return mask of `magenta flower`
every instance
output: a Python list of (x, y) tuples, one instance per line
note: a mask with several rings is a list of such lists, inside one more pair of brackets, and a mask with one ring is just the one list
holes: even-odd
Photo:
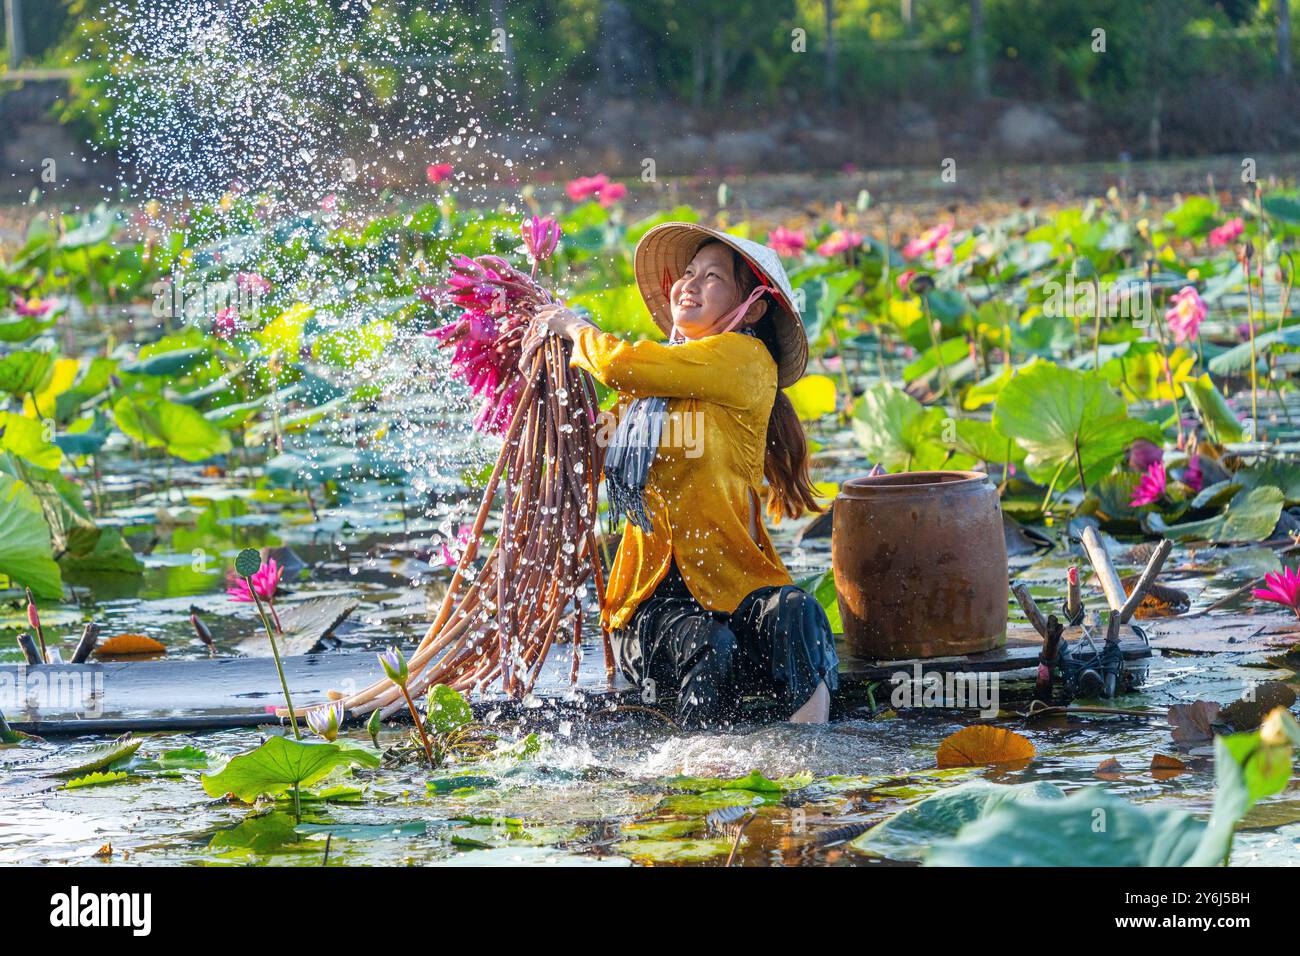
[(626, 186), (620, 183), (612, 182), (601, 187), (596, 195), (597, 200), (602, 207), (608, 207), (621, 200), (626, 196), (627, 190)]
[(429, 182), (434, 185), (440, 184), (448, 179), (452, 176), (454, 169), (452, 164), (442, 163), (427, 165), (426, 172), (426, 177)]
[(1163, 450), (1151, 441), (1139, 438), (1135, 440), (1129, 448), (1128, 457), (1128, 466), (1137, 472), (1145, 472), (1153, 465), (1163, 461)]
[(237, 273), (236, 278), (236, 286), (239, 291), (259, 295), (264, 295), (272, 289), (272, 283), (258, 273)]
[(217, 312), (213, 320), (213, 334), (219, 338), (225, 340), (232, 338), (240, 329), (238, 310), (236, 306), (230, 306)]
[(1170, 298), (1170, 305), (1165, 314), (1165, 318), (1169, 325), (1177, 344), (1195, 339), (1198, 335), (1200, 326), (1208, 312), (1208, 308), (1194, 287), (1187, 286)]
[(951, 244), (943, 241), (935, 250), (934, 259), (936, 266), (940, 267), (944, 267), (951, 264), (954, 260), (954, 252)]
[(462, 524), (457, 535), (457, 546), (454, 552), (445, 542), (441, 546), (441, 559), (444, 566), (449, 567), (455, 567), (469, 542), (472, 535), (472, 524)]
[(607, 176), (603, 174), (587, 177), (579, 177), (569, 182), (566, 187), (566, 191), (571, 200), (575, 202), (581, 202), (597, 196), (610, 184)]
[(905, 293), (909, 291), (911, 281), (917, 274), (916, 270), (906, 270), (897, 276), (896, 283), (899, 290)]
[(22, 317), (41, 317), (48, 313), (52, 307), (51, 300), (34, 297), (26, 300), (20, 298), (16, 300), (14, 307), (17, 314)]
[(952, 223), (945, 223), (933, 227), (923, 232), (921, 236), (907, 243), (903, 250), (904, 257), (910, 259), (918, 257), (923, 254), (937, 249), (942, 241), (949, 235), (952, 229)]
[(1131, 506), (1135, 508), (1155, 503), (1165, 493), (1167, 478), (1163, 462), (1158, 462), (1151, 465), (1142, 476), (1130, 502)]
[(819, 245), (816, 250), (821, 256), (830, 257), (844, 253), (861, 246), (864, 238), (861, 234), (846, 230), (836, 230)]
[(521, 228), (525, 246), (534, 263), (534, 267), (541, 261), (551, 257), (556, 250), (561, 233), (561, 228), (555, 220), (549, 217), (541, 218), (533, 216), (522, 221)]
[(232, 569), (227, 576), (227, 593), (230, 600), (240, 603), (255, 603), (254, 595), (266, 601), (277, 630), (283, 634), (283, 629), (274, 606), (274, 598), (284, 570), (273, 558), (268, 558), (258, 571), (251, 576), (252, 590), (249, 586), (249, 580), (242, 577)]
[(428, 302), (459, 305), (465, 310), (458, 319), (428, 332), (444, 348), (452, 349), (451, 374), (467, 383), (475, 395), (483, 399), (474, 427), (499, 434), (507, 428), (524, 384), (518, 365), (524, 336), (537, 309), (554, 300), (529, 274), (519, 271), (497, 256), (480, 256), (474, 259), (455, 255), (446, 285), (435, 294), (421, 295)]
[(330, 193), (323, 198), (320, 204), (320, 208), (327, 213), (333, 213), (337, 210), (338, 204), (336, 193)]
[(1266, 588), (1255, 589), (1251, 592), (1255, 598), (1267, 602), (1276, 603), (1289, 608), (1300, 618), (1300, 570), (1285, 567), (1281, 572), (1266, 574), (1265, 579)]
[(1191, 454), (1187, 465), (1182, 474), (1181, 482), (1194, 492), (1202, 491), (1204, 480), (1198, 455)]
[(1208, 238), (1208, 244), (1212, 247), (1221, 247), (1229, 244), (1242, 234), (1244, 230), (1243, 218), (1237, 217), (1210, 231)]
[(804, 231), (786, 229), (778, 226), (771, 231), (767, 238), (767, 244), (781, 256), (792, 257), (802, 253), (807, 245), (807, 239)]

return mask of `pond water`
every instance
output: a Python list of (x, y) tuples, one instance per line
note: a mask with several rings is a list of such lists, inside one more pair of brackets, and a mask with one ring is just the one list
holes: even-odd
[[(1049, 780), (1068, 790), (1097, 785), (1138, 802), (1156, 801), (1206, 816), (1213, 797), (1213, 760), (1207, 750), (1176, 749), (1166, 720), (1094, 715), (1026, 721), (1027, 684), (1005, 683), (998, 724), (1026, 735), (1037, 750), (1028, 764), (935, 771), (935, 749), (946, 736), (978, 720), (973, 711), (882, 710), (873, 719), (859, 711), (826, 727), (750, 726), (724, 732), (678, 733), (655, 719), (560, 721), (543, 729), (538, 752), (446, 766), (433, 774), (417, 763), (354, 772), (320, 799), (305, 799), (298, 822), (287, 799), (255, 809), (206, 796), (197, 765), (133, 772), (122, 781), (64, 791), (32, 769), (41, 761), (89, 750), (103, 739), (53, 740), (0, 749), (0, 863), (82, 863), (107, 845), (114, 863), (318, 865), (325, 856), (338, 864), (724, 864), (733, 841), (710, 831), (704, 817), (721, 806), (753, 805), (758, 815), (745, 831), (735, 861), (747, 865), (881, 865), (890, 863), (852, 848), (844, 839), (933, 790), (976, 776), (1003, 783)], [(226, 599), (223, 576), (240, 547), (282, 547), (302, 561), (302, 574), (288, 574), (282, 608), (321, 595), (353, 595), (361, 605), (334, 633), (339, 648), (352, 649), (418, 641), (450, 575), (440, 552), (476, 501), (458, 477), (491, 461), (491, 446), (459, 438), (439, 442), (436, 456), (414, 454), (402, 439), (358, 449), (332, 422), (287, 437), (286, 452), (345, 479), (332, 488), (254, 481), (239, 467), (222, 474), (181, 466), (162, 476), (124, 452), (109, 457), (100, 485), (107, 508), (147, 565), (144, 575), (73, 579), (75, 601), (42, 610), (48, 633), (63, 636), (65, 655), (85, 619), (100, 621), (106, 636), (138, 632), (164, 642), (171, 657), (205, 656), (187, 616), (195, 606), (225, 653), (254, 631), (251, 608)], [(1255, 681), (1296, 679), (1277, 652), (1165, 653), (1158, 642), (1146, 687), (1110, 705), (1156, 711), (1201, 698), (1229, 703)], [(1188, 592), (1194, 614), (1277, 563), (1273, 550), (1256, 547), (1193, 552), (1177, 548), (1160, 580)], [(1232, 858), (1235, 865), (1293, 862), (1300, 833), (1300, 797), (1292, 788), (1256, 807), (1240, 828)], [(257, 744), (267, 729), (145, 736), (139, 757), (154, 757), (189, 746), (205, 752), (207, 769)], [(1012, 556), (1012, 575), (1030, 582), (1037, 597), (1059, 599), (1066, 566), (1078, 561), (1059, 549)], [(836, 483), (867, 468), (847, 430), (819, 431), (815, 479)], [(829, 566), (829, 536), (798, 539), (799, 522), (774, 528), (774, 538), (796, 579)], [(756, 770), (772, 779), (805, 775), (780, 793), (730, 789), (683, 790), (673, 777), (737, 778)], [(453, 399), (399, 397), (401, 420), (430, 427), (462, 416)], [(0, 610), (0, 662), (19, 660), (13, 636), (24, 622), (16, 603)], [(371, 435), (394, 409), (362, 410), (348, 435)], [(1156, 776), (1148, 769), (1155, 753), (1179, 755), (1186, 772)], [(1214, 613), (1216, 623), (1255, 613), (1243, 598)], [(407, 731), (396, 726), (381, 733), (385, 746), (401, 741)], [(347, 471), (365, 452), (375, 475)], [(1120, 771), (1098, 777), (1099, 763), (1118, 759)], [(516, 737), (523, 729), (500, 725), (502, 735)], [(255, 474), (276, 474), (275, 460)], [(364, 730), (348, 735), (368, 744)]]

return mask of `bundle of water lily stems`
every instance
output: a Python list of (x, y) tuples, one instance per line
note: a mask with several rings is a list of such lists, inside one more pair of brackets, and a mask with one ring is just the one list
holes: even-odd
[[(411, 659), (408, 689), (413, 697), (440, 683), (460, 690), (483, 689), (499, 678), (506, 693), (516, 698), (529, 694), (554, 643), (569, 637), (573, 650), (572, 680), (576, 680), (580, 649), (583, 594), (590, 579), (599, 598), (605, 590), (595, 531), (601, 450), (595, 441), (598, 407), (594, 385), (587, 373), (568, 364), (568, 343), (533, 326), (536, 310), (555, 301), (534, 279), (498, 257), (455, 258), (445, 299), (466, 309), (459, 320), (432, 332), (443, 347), (455, 347), (451, 369), (486, 400), (475, 425), (491, 432), (504, 428), (504, 443), (482, 498), (467, 546), (459, 559), (440, 610)], [(384, 717), (404, 706), (401, 692), (385, 679), (345, 699), (345, 707), (356, 716), (381, 708)], [(502, 505), (498, 533), (477, 573), (473, 569), (498, 489)], [(606, 670), (613, 667), (608, 635), (604, 633)]]

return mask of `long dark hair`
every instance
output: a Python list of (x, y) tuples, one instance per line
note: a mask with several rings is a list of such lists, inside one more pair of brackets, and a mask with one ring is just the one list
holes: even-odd
[[(796, 518), (806, 511), (821, 512), (825, 510), (818, 502), (810, 477), (810, 462), (806, 435), (801, 421), (783, 390), (778, 387), (766, 432), (764, 474), (768, 484), (767, 511), (770, 516)], [(780, 364), (781, 353), (775, 315), (780, 307), (770, 293), (765, 293), (758, 301), (766, 303), (764, 314), (754, 326), (755, 335), (763, 342), (775, 363)], [(742, 301), (760, 284), (760, 280), (742, 255), (731, 246), (716, 239), (707, 239), (699, 248), (716, 243), (728, 249), (732, 253), (733, 272)]]

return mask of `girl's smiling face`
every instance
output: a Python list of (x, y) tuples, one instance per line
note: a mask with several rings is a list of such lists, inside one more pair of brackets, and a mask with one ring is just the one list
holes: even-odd
[[(719, 242), (711, 242), (700, 249), (688, 265), (682, 277), (673, 284), (669, 297), (672, 317), (677, 330), (689, 339), (698, 339), (714, 333), (721, 321), (741, 303), (742, 297), (734, 273), (734, 255), (729, 247)], [(765, 309), (765, 303), (757, 302), (752, 305), (745, 318), (736, 328), (742, 328), (760, 318)]]

